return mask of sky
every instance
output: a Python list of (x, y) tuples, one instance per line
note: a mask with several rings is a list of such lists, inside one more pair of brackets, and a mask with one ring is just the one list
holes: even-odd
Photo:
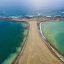
[(54, 8), (52, 9), (57, 8), (63, 8), (64, 6), (64, 0), (0, 0), (0, 7), (5, 7), (16, 6), (20, 6), (20, 7), (24, 6), (26, 9), (26, 7), (29, 8), (37, 9), (41, 9)]

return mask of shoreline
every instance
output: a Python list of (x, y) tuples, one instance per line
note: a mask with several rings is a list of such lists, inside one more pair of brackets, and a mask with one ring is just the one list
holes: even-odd
[[(12, 16), (10, 17), (0, 17), (0, 20), (14, 20), (18, 22), (24, 21), (28, 21), (33, 20), (42, 21), (44, 21), (42, 22), (49, 21), (53, 20), (51, 21), (56, 20), (64, 20), (64, 16), (29, 16), (19, 17), (13, 16), (15, 17)], [(19, 20), (20, 21), (18, 21), (18, 20)]]
[(23, 42), (20, 48), (22, 49), (20, 51), (14, 60), (13, 59), (12, 64), (17, 64), (19, 59), (23, 52), (26, 45), (27, 35), (28, 37), (29, 27), (30, 25), (26, 22), (25, 22), (28, 26), (27, 25), (26, 33), (25, 38), (24, 36)]
[(39, 28), (42, 39), (46, 42), (45, 43), (50, 50), (51, 52), (52, 50), (52, 54), (53, 52), (55, 56), (57, 56), (64, 64), (64, 56), (57, 51), (49, 42), (44, 35), (44, 34), (41, 28), (41, 24), (43, 23), (42, 21), (39, 25), (40, 29)]

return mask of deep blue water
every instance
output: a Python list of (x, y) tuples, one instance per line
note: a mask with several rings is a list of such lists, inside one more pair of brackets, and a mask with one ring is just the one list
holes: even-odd
[(8, 7), (0, 8), (0, 16), (27, 16), (31, 15), (36, 16), (40, 13), (40, 15), (45, 16), (54, 16), (59, 15), (60, 16), (64, 16), (64, 9), (47, 9), (37, 10), (24, 7), (20, 6), (10, 6), (12, 7)]
[[(11, 63), (15, 58), (18, 54), (20, 52), (21, 49), (21, 45), (25, 36), (24, 32), (25, 32), (27, 26), (27, 24), (24, 23), (19, 23), (19, 22), (11, 21), (10, 23), (9, 21), (5, 21), (5, 20), (3, 21), (3, 20), (0, 20), (0, 64), (3, 63), (3, 64), (11, 64)], [(3, 62), (4, 62), (4, 63)]]

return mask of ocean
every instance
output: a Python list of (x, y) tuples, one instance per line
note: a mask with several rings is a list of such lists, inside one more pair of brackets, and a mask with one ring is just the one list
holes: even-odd
[(28, 8), (20, 6), (11, 6), (9, 7), (4, 7), (0, 8), (0, 16), (17, 16), (21, 17), (26, 16), (38, 16), (40, 14), (42, 16), (64, 16), (64, 9), (63, 8), (59, 9), (61, 8), (55, 9), (43, 9), (35, 10), (37, 9)]
[(14, 21), (9, 21), (11, 20), (7, 21), (9, 20), (0, 20), (0, 64), (11, 64), (12, 62), (16, 57), (19, 53), (22, 47), (21, 48), (22, 44), (22, 43), (27, 33), (25, 33), (27, 29), (27, 24), (26, 23), (22, 23)]
[(64, 55), (64, 21), (54, 21), (52, 22), (43, 22), (41, 25), (42, 31), (44, 35), (49, 42), (60, 54)]

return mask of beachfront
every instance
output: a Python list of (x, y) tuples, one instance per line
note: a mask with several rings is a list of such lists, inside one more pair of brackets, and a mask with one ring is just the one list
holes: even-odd
[(28, 39), (26, 41), (26, 45), (24, 49), (23, 54), (19, 56), (18, 64), (62, 64), (62, 62), (54, 55), (53, 54), (48, 48), (45, 44), (45, 43), (42, 39), (38, 31), (37, 25), (37, 21), (31, 21), (29, 22), (30, 26), (28, 37)]
[[(63, 64), (61, 60), (56, 56), (55, 56), (53, 52), (51, 52), (45, 43), (45, 42), (40, 35), (39, 32), (37, 24), (39, 24), (41, 21), (41, 20), (35, 21), (36, 19), (35, 17), (32, 22), (32, 17), (31, 19), (26, 19), (28, 18), (24, 19), (23, 18), (24, 21), (28, 20), (26, 21), (28, 22), (30, 26), (28, 34), (27, 39), (25, 43), (26, 43), (24, 47), (23, 46), (23, 51), (21, 51), (21, 52), (17, 58), (14, 63), (14, 64), (18, 63), (16, 64)], [(13, 18), (13, 20), (20, 21), (21, 23), (22, 20), (20, 19), (21, 20)], [(47, 20), (43, 18), (44, 20), (43, 19), (42, 21)], [(38, 18), (37, 17), (37, 19), (38, 19)], [(40, 21), (40, 22), (39, 23), (39, 21)]]
[[(28, 37), (27, 36), (26, 45), (24, 46), (23, 51), (22, 50), (19, 56), (16, 61), (15, 64), (18, 63), (18, 64), (63, 64), (63, 62), (54, 53), (50, 51), (50, 49), (47, 47), (47, 45), (45, 44), (45, 41), (42, 39), (42, 37), (40, 36), (37, 24), (39, 24), (41, 21), (35, 21), (36, 19), (35, 17), (34, 19), (32, 18), (28, 20), (28, 22), (30, 26), (29, 33), (28, 33)], [(50, 20), (50, 18), (47, 18), (45, 17), (45, 18), (42, 18), (47, 21), (49, 19)], [(56, 20), (60, 20), (60, 18), (54, 18), (52, 20), (56, 19)], [(34, 20), (33, 22), (32, 19)], [(29, 20), (31, 20), (30, 22)], [(40, 20), (41, 18), (39, 19)], [(37, 18), (38, 19), (38, 18)], [(45, 18), (46, 18), (46, 19)], [(17, 20), (18, 20), (18, 19)]]

